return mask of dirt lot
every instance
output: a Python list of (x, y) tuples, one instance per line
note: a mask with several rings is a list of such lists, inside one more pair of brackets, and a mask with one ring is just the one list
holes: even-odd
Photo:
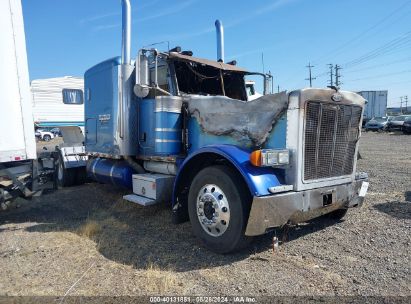
[(192, 234), (189, 223), (172, 225), (169, 207), (141, 207), (122, 201), (121, 197), (126, 192), (107, 185), (91, 184), (65, 189), (33, 199), (30, 203), (20, 201), (20, 208), (0, 213), (0, 295), (150, 295), (154, 294), (197, 295), (309, 295), (358, 295), (411, 296), (410, 260), (411, 234), (411, 136), (396, 134), (364, 133), (361, 142), (361, 152), (363, 159), (359, 161), (359, 170), (369, 172), (371, 185), (364, 206), (360, 209), (351, 210), (341, 222), (320, 219), (278, 232), (278, 236), (286, 235), (287, 239), (275, 253), (272, 249), (272, 234), (258, 238), (248, 250), (232, 255), (216, 255), (200, 247)]

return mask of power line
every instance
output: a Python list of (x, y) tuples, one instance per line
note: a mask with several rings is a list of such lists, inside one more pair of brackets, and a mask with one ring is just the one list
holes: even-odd
[(368, 77), (360, 78), (349, 80), (348, 80), (349, 82), (363, 80), (372, 79), (381, 78), (385, 77), (390, 76), (401, 74), (407, 73), (411, 72), (411, 70), (402, 70), (404, 71), (394, 72), (395, 73), (382, 74), (374, 76)]
[[(378, 68), (391, 65), (398, 63), (402, 63), (411, 60), (411, 57), (407, 57), (402, 59), (393, 61), (386, 63), (376, 65), (367, 67), (360, 69), (354, 70), (350, 70), (347, 72), (345, 73), (352, 73), (361, 72), (367, 70)], [(349, 67), (345, 69), (350, 69)]]
[(401, 36), (394, 39), (371, 51), (363, 55), (344, 64), (345, 69), (346, 68), (361, 64), (374, 58), (394, 50), (397, 48), (405, 46), (410, 42), (411, 42), (411, 31), (408, 31)]
[[(397, 13), (397, 12), (402, 11), (405, 7), (411, 3), (411, 1), (406, 1), (406, 2), (386, 16), (381, 19), (376, 23), (358, 35), (343, 44), (336, 48), (320, 59), (315, 61), (317, 63), (325, 60), (334, 55), (334, 56), (343, 52), (349, 46), (354, 42), (358, 40), (368, 33), (382, 24)], [(400, 18), (397, 18), (393, 23), (397, 22)], [(407, 16), (408, 12), (403, 16), (401, 17)], [(369, 38), (372, 35), (368, 35)]]
[(356, 62), (355, 63), (351, 63), (347, 68), (351, 68), (362, 64), (374, 59), (383, 55), (389, 55), (402, 50), (411, 47), (411, 39), (408, 41), (403, 41), (401, 45), (397, 45), (383, 50), (379, 50), (379, 51), (373, 54), (368, 54)]

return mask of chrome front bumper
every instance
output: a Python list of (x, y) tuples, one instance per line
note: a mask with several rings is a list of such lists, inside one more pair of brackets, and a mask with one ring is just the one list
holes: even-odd
[(247, 226), (245, 233), (248, 236), (254, 236), (264, 234), (269, 228), (280, 227), (287, 223), (296, 223), (306, 221), (342, 208), (347, 208), (361, 206), (365, 197), (359, 195), (360, 190), (363, 183), (368, 181), (368, 175), (363, 173), (357, 174), (356, 179), (352, 183), (328, 187), (320, 188), (297, 192), (292, 191), (270, 196), (258, 197), (254, 197)]

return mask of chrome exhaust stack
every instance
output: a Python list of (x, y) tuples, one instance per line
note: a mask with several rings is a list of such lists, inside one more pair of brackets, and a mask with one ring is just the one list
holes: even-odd
[(122, 48), (121, 63), (124, 64), (130, 65), (131, 63), (131, 7), (130, 0), (122, 0)]
[(131, 61), (131, 5), (130, 0), (122, 0), (122, 28), (121, 61), (121, 66), (119, 75), (118, 108), (118, 118), (119, 124), (116, 136), (119, 136), (116, 140), (120, 155), (127, 157), (137, 155), (138, 152), (135, 143), (137, 140), (137, 133), (135, 127), (137, 120), (134, 114), (136, 111), (136, 105), (133, 100), (134, 73), (135, 69)]
[(222, 22), (220, 20), (216, 20), (215, 22), (217, 39), (217, 61), (222, 62), (224, 62), (224, 30)]

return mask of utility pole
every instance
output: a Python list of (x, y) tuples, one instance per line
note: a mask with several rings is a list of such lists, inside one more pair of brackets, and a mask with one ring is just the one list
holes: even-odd
[(342, 69), (341, 66), (340, 66), (336, 64), (335, 67), (335, 86), (338, 87), (342, 84), (340, 81), (341, 74), (340, 76), (339, 72)]
[(330, 73), (329, 71), (330, 77), (330, 79), (329, 86), (333, 86), (333, 74), (334, 76), (333, 71), (333, 64), (328, 64), (328, 65), (330, 69)]
[(314, 80), (317, 78), (313, 77), (312, 76), (312, 68), (315, 67), (310, 64), (310, 63), (308, 64), (310, 65), (306, 66), (309, 70), (309, 78), (308, 78), (304, 80), (309, 80), (310, 86), (311, 88), (312, 86), (312, 80)]
[(281, 86), (277, 85), (277, 90), (278, 94), (280, 91), (280, 87)]
[(401, 99), (400, 104), (400, 114), (403, 114), (402, 107), (403, 101), (403, 97), (405, 96), (400, 96), (400, 101)]
[(406, 95), (405, 98), (405, 114), (408, 114), (408, 95)]

